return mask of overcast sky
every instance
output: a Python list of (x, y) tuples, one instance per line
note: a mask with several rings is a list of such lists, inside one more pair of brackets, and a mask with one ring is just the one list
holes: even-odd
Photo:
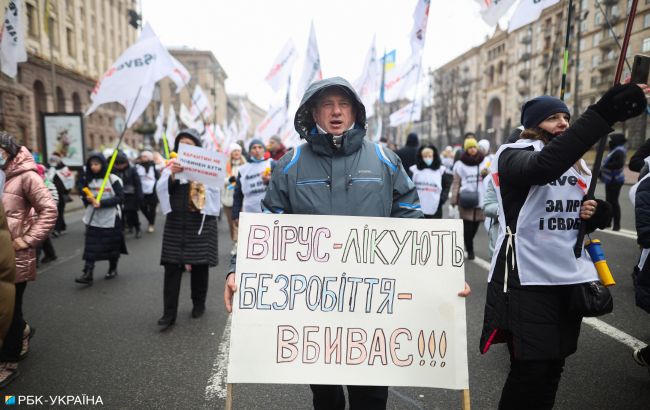
[[(148, 21), (165, 46), (184, 46), (212, 51), (228, 75), (226, 87), (228, 93), (246, 94), (264, 109), (278, 98), (263, 80), (275, 58), (289, 38), (293, 39), (300, 54), (294, 69), (294, 84), (298, 81), (303, 64), (310, 22), (313, 18), (324, 77), (341, 76), (351, 81), (360, 76), (364, 58), (376, 33), (378, 51), (397, 49), (397, 63), (406, 59), (410, 53), (409, 35), (411, 30), (416, 0), (170, 0), (141, 0), (144, 20)], [(479, 6), (475, 0), (432, 0), (425, 47), (424, 66), (436, 68), (483, 41), (494, 31), (483, 22), (478, 14)]]

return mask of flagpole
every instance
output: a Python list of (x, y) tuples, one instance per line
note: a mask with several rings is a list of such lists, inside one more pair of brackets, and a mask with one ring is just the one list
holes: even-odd
[[(382, 71), (381, 76), (380, 93), (379, 104), (378, 108), (379, 113), (378, 117), (382, 123), (381, 132), (384, 133), (383, 127), (384, 105), (384, 95), (385, 89), (384, 91), (385, 81), (386, 49), (384, 48), (383, 56), (381, 60), (382, 62)], [(380, 137), (381, 140), (381, 134)]]
[[(566, 33), (565, 40), (564, 57), (563, 61), (562, 74), (562, 79), (560, 93), (560, 99), (564, 101), (567, 74), (568, 70), (568, 63), (571, 28), (573, 7), (573, 0), (569, 0), (568, 5), (568, 12)], [(577, 29), (580, 30), (579, 26)]]
[[(625, 34), (620, 53), (613, 83), (615, 85), (619, 84), (623, 71), (626, 56), (638, 4), (638, 0), (632, 0), (626, 24)], [(591, 173), (592, 177), (588, 191), (584, 199), (593, 199), (596, 186), (601, 167), (601, 164), (608, 135), (604, 135), (599, 142), (593, 169)], [(574, 254), (576, 258), (580, 257), (582, 253), (584, 239), (586, 232), (586, 224), (583, 220), (579, 226), (578, 238), (574, 247)]]
[(128, 114), (124, 129), (122, 131), (112, 155), (105, 175), (96, 199), (99, 202), (103, 193), (111, 172), (114, 165), (118, 150), (122, 142), (127, 129), (128, 128), (126, 124), (128, 124), (133, 112), (133, 110), (136, 104), (143, 86), (139, 86), (135, 99)]
[(162, 136), (163, 140), (163, 144), (165, 153), (166, 160), (170, 158), (170, 156), (169, 148), (166, 136), (166, 131), (163, 130)]

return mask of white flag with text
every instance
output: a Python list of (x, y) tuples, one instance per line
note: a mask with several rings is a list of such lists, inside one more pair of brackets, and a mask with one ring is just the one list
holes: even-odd
[(373, 36), (371, 47), (367, 53), (362, 73), (360, 77), (354, 82), (354, 87), (361, 99), (366, 109), (366, 117), (369, 118), (374, 115), (374, 105), (376, 100), (377, 100), (381, 83), (381, 67), (376, 55), (375, 39)]
[(416, 53), (422, 51), (424, 47), (429, 13), (430, 0), (417, 0), (417, 4), (413, 16), (414, 24), (411, 33), (411, 43), (412, 53)]
[(286, 85), (291, 74), (291, 71), (297, 58), (297, 51), (292, 40), (289, 40), (275, 60), (265, 79), (272, 89), (276, 92)]
[(298, 95), (301, 98), (305, 91), (311, 83), (322, 79), (321, 65), (318, 47), (313, 21), (312, 22), (310, 28), (310, 33), (307, 45), (304, 67), (298, 87), (297, 91)]
[(212, 115), (213, 111), (210, 103), (208, 98), (203, 91), (201, 87), (197, 84), (192, 95), (192, 102), (191, 111), (190, 111), (194, 118), (201, 117), (203, 121), (207, 119)]
[(392, 113), (389, 118), (390, 127), (396, 127), (403, 124), (420, 120), (421, 116), (422, 106), (420, 100), (412, 102)]
[(520, 1), (509, 21), (508, 32), (514, 31), (537, 20), (541, 15), (542, 11), (546, 8), (558, 3), (561, 0), (520, 0)]
[(262, 139), (265, 144), (267, 143), (269, 138), (277, 134), (287, 121), (287, 109), (284, 99), (270, 108), (265, 117), (256, 128), (254, 137)]
[[(166, 75), (175, 83), (176, 87), (175, 93), (179, 93), (183, 87), (189, 83), (191, 76), (186, 68), (175, 57), (170, 54), (170, 57), (173, 67), (172, 71), (163, 75), (164, 76)], [(141, 32), (138, 41), (146, 38), (153, 37), (157, 37), (154, 32), (150, 24), (146, 23)]]
[(517, 0), (476, 0), (481, 6), (480, 14), (483, 19), (488, 25), (492, 26), (496, 26), (498, 22), (510, 9)]
[(24, 31), (21, 21), (21, 16), (22, 0), (10, 0), (5, 9), (4, 19), (0, 36), (0, 61), (1, 71), (10, 77), (15, 78), (17, 74), (17, 67), (18, 63), (27, 61), (27, 55), (25, 45)]
[(407, 97), (407, 92), (413, 88), (417, 84), (417, 80), (420, 73), (421, 63), (421, 54), (417, 53), (413, 53), (410, 58), (395, 68), (386, 73), (384, 85), (384, 102), (392, 102)]

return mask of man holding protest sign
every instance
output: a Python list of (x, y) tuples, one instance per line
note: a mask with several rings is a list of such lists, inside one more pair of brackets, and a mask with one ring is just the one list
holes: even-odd
[[(384, 151), (381, 146), (364, 138), (366, 133), (366, 120), (365, 107), (351, 85), (344, 78), (336, 77), (314, 82), (306, 92), (296, 113), (294, 125), (301, 137), (308, 141), (284, 156), (275, 166), (268, 189), (261, 205), (265, 212), (278, 213), (413, 218), (422, 218), (419, 201), (415, 187), (407, 175), (398, 157), (392, 151)], [(384, 386), (348, 386), (350, 408), (386, 408), (388, 388)], [(345, 409), (345, 400), (342, 387), (334, 385), (311, 385), (314, 409)], [(233, 296), (237, 288), (235, 281), (235, 256), (231, 262), (224, 293), (226, 309), (231, 313)], [(471, 289), (466, 285), (460, 296), (468, 296)]]
[[(197, 318), (204, 314), (207, 293), (209, 268), (217, 265), (217, 245), (218, 235), (216, 218), (220, 210), (220, 189), (183, 177), (184, 168), (179, 160), (182, 156), (178, 158), (172, 159), (162, 173), (156, 188), (162, 211), (166, 216), (163, 237), (161, 263), (165, 268), (164, 289), (164, 314), (158, 322), (160, 326), (167, 328), (175, 323), (176, 318), (182, 273), (187, 270), (191, 275), (191, 296), (193, 304), (192, 317)], [(191, 128), (182, 131), (176, 136), (174, 152), (183, 151), (184, 144), (196, 147), (202, 146), (197, 132)], [(214, 176), (215, 184), (222, 184), (223, 176)]]

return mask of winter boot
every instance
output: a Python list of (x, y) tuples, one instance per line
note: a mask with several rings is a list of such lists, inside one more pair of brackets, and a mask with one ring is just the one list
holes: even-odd
[(95, 268), (89, 265), (86, 265), (81, 276), (75, 279), (76, 283), (92, 285), (93, 281), (93, 269)]

